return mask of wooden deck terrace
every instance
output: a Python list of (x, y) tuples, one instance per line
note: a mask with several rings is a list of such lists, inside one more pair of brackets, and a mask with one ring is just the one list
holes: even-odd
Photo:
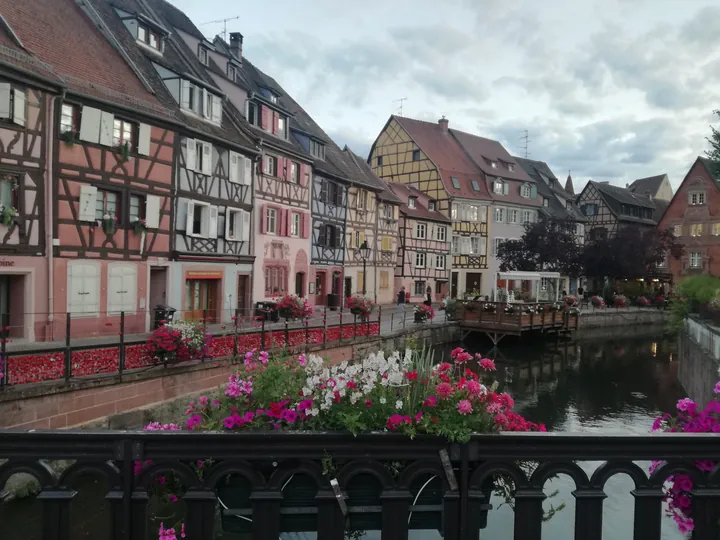
[(508, 304), (500, 302), (471, 301), (457, 306), (455, 317), (462, 328), (468, 331), (479, 331), (487, 333), (496, 344), (505, 335), (521, 336), (523, 332), (537, 331), (551, 333), (564, 333), (578, 329), (579, 314), (565, 309), (551, 310), (552, 303), (524, 303), (512, 304), (512, 312), (505, 312)]

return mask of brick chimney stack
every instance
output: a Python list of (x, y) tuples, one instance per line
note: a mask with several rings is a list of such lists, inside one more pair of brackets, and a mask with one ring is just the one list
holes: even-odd
[(230, 51), (238, 60), (242, 61), (243, 36), (240, 32), (231, 32), (230, 35)]
[(449, 120), (445, 118), (444, 114), (441, 119), (438, 120), (438, 124), (440, 125), (443, 132), (446, 133), (448, 132)]

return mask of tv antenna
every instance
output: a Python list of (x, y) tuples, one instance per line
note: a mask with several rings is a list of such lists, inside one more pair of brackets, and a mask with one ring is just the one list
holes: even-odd
[(236, 20), (240, 18), (240, 16), (234, 16), (236, 17), (227, 18), (219, 20), (211, 21), (199, 24), (203, 26), (211, 24), (216, 24), (223, 23), (223, 31), (222, 33), (224, 41), (227, 41), (227, 22), (229, 21)]
[(526, 159), (529, 157), (528, 146), (529, 142), (531, 142), (529, 138), (529, 132), (526, 128), (526, 130), (524, 130), (524, 136), (523, 136), (519, 139), (524, 142), (523, 146), (520, 148), (522, 148), (524, 152), (524, 156)]
[(406, 97), (404, 97), (397, 100), (394, 100), (393, 103), (399, 103), (398, 115), (402, 117), (403, 115), (403, 102), (409, 98)]

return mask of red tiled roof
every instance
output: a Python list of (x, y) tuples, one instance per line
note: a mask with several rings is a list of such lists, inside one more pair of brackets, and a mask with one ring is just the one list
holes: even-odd
[[(420, 219), (450, 223), (451, 220), (438, 211), (432, 211), (428, 210), (427, 206), (429, 198), (426, 194), (410, 186), (403, 184), (391, 182), (386, 183), (391, 190), (402, 202), (400, 210), (409, 217), (416, 219)], [(409, 197), (417, 197), (416, 208), (409, 208), (407, 204)]]
[[(482, 171), (489, 176), (495, 177), (498, 176), (507, 179), (519, 180), (527, 182), (534, 182), (501, 144), (497, 141), (470, 134), (454, 129), (449, 129), (452, 135)], [(487, 160), (514, 165), (514, 170), (511, 172), (508, 168), (501, 165), (497, 168), (493, 168)]]
[[(78, 80), (90, 83), (91, 88), (85, 88), (85, 93), (98, 94), (91, 87), (95, 85), (159, 107), (161, 103), (142, 84), (133, 71), (73, 0), (36, 0), (21, 2), (14, 0), (0, 0), (0, 12), (23, 44), (27, 53), (50, 66), (57, 75), (74, 79), (69, 85), (76, 88), (84, 86)], [(127, 100), (103, 93), (103, 99), (127, 104)]]
[[(443, 131), (442, 127), (437, 123), (433, 123), (397, 116), (392, 116), (401, 125), (430, 159), (438, 166), (445, 189), (451, 197), (457, 197), (489, 200), (490, 196), (481, 170), (468, 156), (451, 134)], [(459, 180), (460, 189), (455, 188), (451, 179), (454, 175)], [(472, 186), (471, 179), (477, 180), (480, 190), (476, 192)]]

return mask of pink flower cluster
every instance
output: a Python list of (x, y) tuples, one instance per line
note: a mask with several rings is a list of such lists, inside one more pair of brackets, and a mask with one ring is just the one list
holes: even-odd
[[(165, 528), (163, 522), (160, 525), (158, 540), (178, 540), (177, 534), (174, 528)], [(180, 538), (186, 538), (185, 529), (185, 524), (183, 523), (180, 530)]]
[[(655, 420), (652, 426), (652, 431), (660, 431), (674, 433), (720, 433), (720, 403), (717, 396), (720, 392), (720, 381), (714, 386), (715, 399), (711, 400), (704, 408), (700, 408), (697, 403), (689, 398), (680, 399), (676, 406), (677, 411), (676, 415), (665, 414)], [(665, 488), (665, 496), (664, 500), (667, 504), (667, 514), (672, 517), (681, 533), (685, 534), (691, 532), (694, 528), (694, 522), (692, 516), (692, 496), (693, 482), (689, 475), (678, 474), (668, 478), (668, 483)], [(712, 471), (716, 462), (707, 460), (695, 461), (695, 466), (702, 471)], [(648, 470), (652, 474), (664, 462), (655, 460)]]

